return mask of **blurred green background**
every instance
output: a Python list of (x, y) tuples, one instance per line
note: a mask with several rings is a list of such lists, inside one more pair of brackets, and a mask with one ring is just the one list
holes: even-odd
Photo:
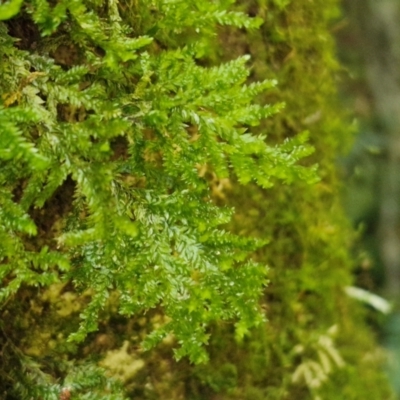
[(343, 8), (343, 18), (337, 27), (338, 51), (344, 69), (339, 80), (342, 100), (352, 117), (357, 134), (355, 142), (350, 153), (339, 161), (345, 178), (345, 186), (343, 195), (345, 208), (353, 224), (360, 233), (360, 239), (355, 249), (359, 260), (356, 272), (358, 285), (391, 301), (393, 305), (393, 312), (385, 319), (371, 311), (370, 322), (380, 336), (381, 343), (389, 350), (388, 363), (388, 371), (392, 384), (400, 397), (400, 314), (399, 309), (400, 287), (400, 67), (400, 2), (396, 0), (344, 0), (342, 4)]

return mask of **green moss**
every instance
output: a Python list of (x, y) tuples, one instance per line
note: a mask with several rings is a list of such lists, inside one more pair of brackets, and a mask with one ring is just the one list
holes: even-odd
[[(389, 391), (380, 369), (374, 339), (366, 327), (360, 306), (345, 295), (343, 288), (352, 283), (353, 262), (349, 251), (355, 236), (341, 208), (335, 160), (352, 139), (336, 97), (335, 79), (338, 68), (330, 28), (339, 14), (336, 0), (256, 1), (185, 2), (143, 1), (61, 1), (54, 5), (44, 0), (30, 1), (19, 16), (0, 26), (3, 47), (0, 120), (8, 140), (0, 151), (3, 213), (1, 236), (4, 328), (0, 344), (5, 356), (3, 393), (23, 398), (58, 397), (67, 383), (75, 398), (123, 399), (121, 391), (94, 366), (98, 362), (123, 381), (130, 399), (324, 399), (389, 398)], [(191, 365), (185, 355), (196, 363), (210, 359), (209, 364)], [(226, 13), (227, 6), (238, 8), (235, 13)]]

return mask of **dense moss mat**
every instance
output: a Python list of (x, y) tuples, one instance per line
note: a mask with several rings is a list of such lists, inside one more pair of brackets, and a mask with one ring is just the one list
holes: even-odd
[[(364, 312), (354, 302), (343, 295), (343, 286), (352, 284), (355, 261), (350, 251), (356, 237), (342, 209), (336, 159), (348, 150), (352, 142), (352, 131), (346, 113), (338, 102), (336, 83), (341, 71), (335, 56), (335, 45), (332, 33), (339, 21), (340, 12), (336, 1), (285, 2), (285, 7), (277, 1), (259, 1), (242, 4), (245, 11), (261, 16), (265, 21), (259, 31), (242, 35), (225, 30), (220, 35), (220, 43), (229, 43), (228, 52), (219, 55), (226, 58), (243, 53), (250, 53), (253, 58), (253, 78), (258, 80), (260, 76), (277, 79), (278, 84), (269, 101), (285, 101), (285, 109), (263, 126), (269, 139), (278, 143), (286, 137), (306, 130), (316, 152), (306, 161), (319, 164), (320, 182), (312, 186), (302, 184), (263, 190), (251, 185), (244, 190), (237, 186), (226, 196), (228, 203), (234, 205), (236, 214), (232, 228), (242, 233), (269, 238), (271, 243), (256, 255), (270, 266), (269, 282), (263, 302), (268, 320), (264, 329), (243, 345), (243, 350), (231, 350), (241, 385), (232, 388), (232, 393), (223, 398), (289, 399), (306, 398), (336, 399), (359, 398), (390, 398), (391, 394), (382, 371), (385, 355), (373, 345), (374, 339), (364, 321)], [(335, 359), (332, 351), (340, 354), (344, 362)], [(326, 367), (324, 359), (327, 354), (331, 367)], [(226, 368), (225, 359), (220, 369)]]
[[(42, 152), (53, 161), (52, 169), (29, 186), (30, 175), (11, 163), (8, 153), (0, 153), (6, 187), (11, 188), (13, 204), (25, 207), (26, 214), (9, 206), (8, 213), (18, 215), (12, 234), (0, 232), (6, 238), (3, 265), (13, 265), (6, 254), (18, 254), (20, 276), (11, 270), (1, 275), (3, 279), (0, 342), (3, 364), (0, 368), (0, 391), (4, 398), (95, 399), (191, 399), (195, 400), (390, 399), (391, 393), (381, 368), (385, 360), (366, 324), (363, 307), (345, 295), (344, 287), (352, 284), (353, 261), (350, 250), (355, 236), (340, 206), (336, 159), (351, 144), (351, 131), (337, 101), (335, 83), (338, 71), (331, 31), (339, 14), (336, 0), (268, 0), (234, 2), (100, 1), (61, 1), (55, 4), (37, 0), (25, 3), (20, 13), (0, 27), (4, 49), (2, 93), (4, 121), (12, 108), (29, 103), (33, 114), (11, 119)], [(191, 293), (194, 283), (207, 282), (200, 268), (184, 269), (195, 262), (179, 241), (181, 236), (200, 244), (210, 253), (198, 257), (217, 262), (216, 280)], [(137, 219), (151, 211), (151, 221), (138, 227), (122, 214), (111, 218), (114, 197), (135, 187), (134, 214)], [(40, 171), (44, 162), (12, 129), (11, 154)], [(158, 225), (161, 206), (168, 210), (171, 223), (181, 235), (165, 240)], [(168, 257), (172, 271), (153, 279), (155, 261), (148, 262), (153, 252)], [(139, 250), (128, 272), (119, 274), (119, 261), (133, 256), (123, 248), (132, 239)], [(245, 63), (250, 67), (249, 83), (268, 79), (263, 90), (239, 90), (246, 77)], [(249, 144), (228, 136), (250, 130), (267, 138)], [(199, 132), (200, 123), (221, 115), (219, 137), (211, 128)], [(196, 301), (189, 304), (181, 293), (175, 294), (179, 279), (191, 282), (186, 289)], [(203, 71), (247, 54), (252, 57), (216, 70), (209, 76)], [(246, 108), (244, 98), (274, 105), (270, 108)], [(204, 344), (210, 362), (195, 364), (185, 357), (175, 362), (174, 353), (205, 361)], [(161, 343), (147, 352), (140, 349), (144, 338)], [(236, 235), (215, 235), (210, 229), (222, 225)], [(221, 211), (201, 202), (209, 192)], [(252, 17), (219, 11), (229, 6)], [(104, 240), (111, 250), (101, 253), (97, 244)], [(224, 286), (226, 276), (236, 284), (236, 290)], [(53, 124), (66, 130), (51, 137)], [(319, 182), (315, 183), (313, 167), (318, 163)], [(185, 318), (191, 314), (198, 315), (192, 326)], [(174, 335), (156, 329), (170, 326)], [(231, 220), (225, 206), (236, 209)], [(73, 154), (71, 166), (63, 153)], [(62, 158), (61, 177), (55, 173)], [(45, 103), (50, 110), (37, 115)], [(145, 306), (134, 308), (133, 298)], [(269, 284), (263, 286), (265, 267)], [(208, 101), (198, 105), (196, 95)], [(150, 199), (139, 196), (148, 189)], [(35, 184), (44, 190), (35, 195)], [(188, 202), (187, 187), (194, 193)], [(218, 146), (231, 145), (225, 153)], [(149, 56), (140, 53), (145, 45)], [(196, 85), (206, 89), (197, 94)], [(43, 141), (47, 134), (54, 142)], [(13, 239), (20, 247), (15, 252)], [(110, 376), (120, 379), (120, 386)]]

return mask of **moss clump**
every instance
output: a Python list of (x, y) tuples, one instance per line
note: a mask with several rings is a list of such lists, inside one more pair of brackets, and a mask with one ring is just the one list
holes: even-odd
[(4, 358), (1, 390), (5, 398), (70, 398), (124, 399), (123, 391), (108, 375), (122, 379), (128, 397), (144, 399), (320, 399), (365, 398), (388, 399), (390, 394), (377, 364), (380, 360), (358, 304), (345, 296), (343, 288), (352, 282), (352, 262), (349, 251), (354, 235), (340, 207), (335, 159), (350, 135), (336, 101), (334, 44), (328, 28), (337, 14), (337, 1), (231, 1), (65, 1), (33, 0), (24, 4), (20, 13), (0, 26), (2, 60), (0, 156), (1, 204), (2, 309), (0, 348)]

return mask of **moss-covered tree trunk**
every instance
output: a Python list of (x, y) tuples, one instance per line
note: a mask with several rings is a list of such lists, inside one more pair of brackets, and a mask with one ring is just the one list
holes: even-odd
[[(263, 1), (245, 2), (192, 0), (188, 1), (59, 1), (33, 0), (24, 2), (20, 11), (0, 26), (2, 83), (0, 117), (1, 204), (2, 316), (0, 344), (5, 363), (0, 372), (3, 398), (95, 399), (138, 399), (328, 399), (389, 398), (390, 392), (380, 370), (382, 359), (363, 321), (362, 307), (344, 294), (344, 288), (352, 283), (351, 243), (354, 235), (341, 211), (335, 161), (349, 133), (336, 102), (334, 45), (329, 28), (338, 11), (336, 1)], [(121, 380), (121, 388), (108, 375)]]

